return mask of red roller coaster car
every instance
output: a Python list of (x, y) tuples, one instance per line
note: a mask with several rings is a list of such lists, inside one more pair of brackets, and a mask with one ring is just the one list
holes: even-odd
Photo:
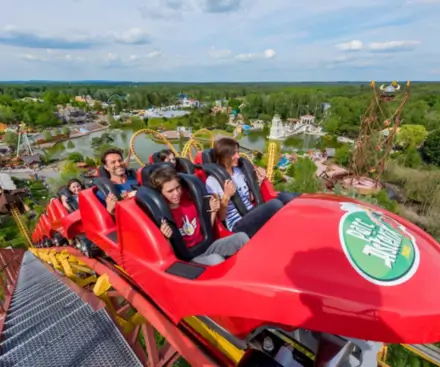
[[(165, 217), (172, 223), (172, 215), (162, 197), (145, 184), (155, 165), (143, 167), (138, 176), (141, 184), (135, 197), (117, 202), (114, 218), (109, 214), (96, 197), (97, 189), (107, 195), (115, 190), (110, 181), (103, 177), (95, 180), (95, 187), (81, 191), (79, 195), (79, 210), (86, 236), (123, 268), (131, 278), (176, 325), (188, 316), (195, 316), (236, 345), (259, 346), (274, 357), (285, 337), (298, 341), (313, 351), (322, 362), (341, 355), (350, 362), (353, 358), (359, 362), (351, 365), (373, 366), (380, 343), (430, 343), (440, 341), (440, 293), (427, 285), (440, 273), (440, 250), (436, 241), (412, 223), (385, 210), (344, 197), (323, 194), (303, 195), (294, 199), (269, 220), (239, 252), (218, 265), (209, 267), (190, 262), (192, 258), (204, 252), (214, 238), (207, 211), (206, 190), (202, 181), (194, 175), (179, 174), (183, 186), (192, 197), (199, 213), (204, 241), (191, 249), (186, 248), (177, 230), (169, 242), (159, 231), (160, 220)], [(260, 189), (254, 180), (252, 164), (243, 158), (240, 163), (256, 201), (267, 201), (277, 195), (267, 179)], [(226, 172), (205, 158), (197, 167), (205, 175), (213, 175), (219, 180), (225, 179)]]

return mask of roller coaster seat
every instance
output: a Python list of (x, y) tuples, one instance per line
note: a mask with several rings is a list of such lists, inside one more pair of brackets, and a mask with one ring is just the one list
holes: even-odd
[(72, 211), (78, 210), (78, 203), (75, 199), (71, 192), (66, 188), (61, 188), (58, 193), (60, 197), (63, 196), (65, 196), (67, 200), (66, 201), (70, 209), (68, 209), (69, 213), (74, 212)]
[(143, 185), (138, 191), (136, 195), (136, 201), (139, 206), (153, 221), (160, 228), (162, 218), (165, 218), (173, 231), (170, 241), (177, 258), (184, 261), (190, 261), (195, 257), (204, 253), (214, 240), (213, 232), (210, 219), (210, 215), (208, 212), (209, 204), (205, 197), (207, 193), (203, 184), (196, 176), (180, 173), (179, 176), (182, 187), (191, 197), (196, 207), (203, 236), (203, 241), (188, 249), (176, 225), (171, 211), (162, 195), (152, 188)]
[[(176, 170), (179, 172), (183, 173), (194, 174), (195, 170), (193, 163), (189, 160), (185, 158), (181, 157), (176, 157)], [(159, 152), (154, 152), (150, 157), (150, 164), (160, 163), (164, 163), (159, 158)]]
[[(248, 159), (241, 157), (238, 162), (238, 166), (244, 174), (249, 187), (254, 197), (257, 206), (265, 202), (264, 201), (259, 185), (257, 177), (253, 163), (248, 160)], [(201, 152), (199, 159), (201, 159), (202, 169), (204, 164), (215, 164), (214, 154), (214, 150), (212, 147)], [(228, 173), (223, 169), (225, 173), (224, 177), (230, 177)], [(218, 181), (223, 187), (224, 181), (222, 182)], [(218, 167), (222, 168), (221, 166)]]
[(104, 177), (95, 178), (95, 187), (83, 190), (79, 194), (79, 210), (82, 220), (82, 227), (84, 232), (88, 239), (99, 247), (116, 261), (120, 261), (120, 250), (118, 246), (117, 228), (114, 217), (109, 213), (97, 195), (98, 191), (102, 192), (105, 199), (111, 191), (119, 200), (121, 198), (113, 183), (108, 179)]
[[(143, 186), (150, 187), (150, 179), (151, 175), (155, 170), (159, 168), (167, 165), (173, 167), (171, 163), (167, 162), (161, 162), (157, 163), (154, 163), (146, 166), (141, 169), (140, 174), (140, 181)], [(228, 236), (232, 233), (225, 228), (221, 221), (217, 220), (214, 227), (214, 231), (217, 238), (222, 238)], [(204, 187), (203, 180), (202, 182), (196, 174), (195, 178), (197, 178), (201, 185)]]
[(174, 168), (174, 166), (169, 162), (159, 162), (144, 166), (141, 170), (140, 177), (140, 181), (141, 185), (146, 186), (150, 186), (150, 182), (151, 174), (155, 171), (161, 167), (168, 166)]

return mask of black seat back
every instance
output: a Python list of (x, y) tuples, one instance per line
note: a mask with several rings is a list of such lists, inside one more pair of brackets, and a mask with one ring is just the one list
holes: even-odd
[[(231, 177), (224, 167), (214, 163), (207, 163), (202, 165), (202, 169), (207, 175), (215, 178), (222, 188), (223, 188), (226, 180), (231, 180)], [(240, 215), (243, 216), (248, 213), (248, 211), (245, 205), (240, 197), (238, 191), (230, 198)]]
[(109, 179), (105, 177), (98, 177), (93, 180), (94, 181), (94, 185), (98, 188), (98, 190), (102, 192), (105, 198), (111, 193), (112, 193), (116, 196), (118, 200), (121, 200), (122, 198), (119, 192), (116, 188), (113, 182)]
[(242, 171), (245, 177), (248, 186), (253, 195), (256, 205), (260, 205), (264, 203), (264, 200), (261, 191), (257, 176), (256, 174), (254, 165), (246, 158), (241, 157), (239, 160), (239, 164), (238, 166)]
[[(254, 198), (256, 206), (264, 203), (264, 201), (255, 171), (254, 165), (248, 159), (241, 157), (238, 166), (242, 171), (245, 177), (246, 182)], [(220, 169), (218, 171), (209, 164), (215, 164), (214, 149), (210, 148), (203, 151), (202, 156), (203, 168), (207, 174), (214, 176), (223, 188), (226, 179), (231, 179), (231, 178), (224, 168), (219, 165)], [(248, 212), (237, 192), (232, 199), (232, 200), (238, 211), (242, 216)], [(223, 173), (219, 172), (223, 170)]]
[(168, 166), (174, 168), (173, 164), (169, 162), (157, 162), (159, 163), (155, 163), (144, 166), (141, 171), (141, 180), (142, 180), (141, 184), (144, 186), (150, 186), (150, 178), (152, 173), (159, 168), (164, 166)]
[(215, 163), (214, 154), (214, 150), (213, 148), (209, 148), (209, 149), (204, 150), (201, 155), (202, 159), (202, 164), (209, 163)]
[(65, 196), (67, 200), (66, 201), (69, 207), (70, 207), (69, 212), (74, 212), (72, 211), (78, 210), (78, 203), (74, 198), (71, 192), (65, 187), (64, 187), (59, 190), (59, 196)]
[(194, 174), (195, 170), (194, 164), (189, 160), (185, 158), (181, 157), (176, 157), (176, 170), (181, 173)]
[[(193, 163), (189, 160), (185, 158), (181, 157), (176, 157), (176, 170), (179, 172), (183, 173), (194, 174), (195, 171)], [(152, 160), (153, 164), (158, 163), (167, 163), (162, 161), (159, 158), (159, 152), (155, 152), (152, 156)]]
[(160, 228), (162, 218), (165, 218), (172, 229), (172, 237), (169, 239), (177, 258), (184, 261), (190, 261), (195, 257), (204, 253), (213, 241), (213, 232), (208, 211), (209, 207), (209, 203), (203, 198), (207, 194), (203, 184), (197, 177), (186, 174), (179, 174), (182, 186), (189, 194), (192, 198), (196, 207), (203, 236), (203, 240), (198, 244), (190, 248), (186, 246), (182, 236), (174, 220), (171, 210), (162, 195), (152, 188), (145, 186), (140, 187), (136, 194), (136, 201), (140, 207), (153, 221)]

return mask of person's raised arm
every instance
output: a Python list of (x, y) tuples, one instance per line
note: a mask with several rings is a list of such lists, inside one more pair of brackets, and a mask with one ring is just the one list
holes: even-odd
[(213, 194), (210, 199), (209, 204), (210, 209), (209, 210), (211, 214), (211, 225), (214, 226), (214, 224), (217, 214), (220, 209), (220, 201), (217, 194)]
[(69, 211), (71, 210), (69, 203), (68, 205), (68, 200), (66, 196), (65, 195), (61, 195), (60, 199), (64, 207)]
[(230, 192), (226, 193), (225, 193), (223, 189), (216, 179), (211, 176), (207, 178), (206, 184), (207, 192), (210, 194), (216, 194), (220, 199), (220, 208), (218, 212), (219, 219), (222, 221), (226, 218), (227, 209), (230, 198), (233, 194), (229, 196)]

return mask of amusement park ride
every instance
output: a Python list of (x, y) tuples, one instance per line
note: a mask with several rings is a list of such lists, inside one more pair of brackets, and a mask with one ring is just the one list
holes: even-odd
[[(34, 255), (84, 289), (88, 289), (104, 302), (109, 313), (126, 336), (128, 342), (145, 366), (168, 366), (179, 354), (193, 366), (378, 366), (385, 366), (386, 343), (418, 344), (433, 343), (440, 340), (440, 293), (426, 285), (439, 274), (440, 255), (437, 242), (414, 224), (385, 210), (345, 197), (328, 194), (303, 194), (282, 208), (238, 253), (214, 267), (191, 263), (191, 258), (206, 250), (206, 242), (189, 250), (180, 248), (178, 239), (168, 242), (159, 230), (161, 217), (172, 221), (162, 198), (148, 185), (148, 178), (155, 168), (168, 163), (157, 163), (153, 153), (147, 165), (135, 154), (135, 138), (144, 132), (164, 141), (176, 154), (181, 180), (196, 204), (204, 227), (209, 231), (211, 226), (202, 214), (207, 207), (203, 182), (209, 174), (222, 183), (229, 177), (226, 171), (212, 161), (212, 150), (203, 148), (193, 135), (180, 154), (156, 131), (142, 130), (134, 135), (130, 143), (131, 153), (142, 166), (134, 175), (139, 185), (135, 197), (119, 200), (113, 218), (98, 201), (95, 192), (118, 194), (102, 168), (90, 187), (79, 193), (79, 206), (66, 210), (58, 198), (52, 198), (34, 231), (29, 245)], [(240, 164), (257, 205), (275, 198), (277, 194), (270, 181), (275, 163), (275, 144), (270, 144), (268, 178), (259, 187), (252, 163), (244, 156)], [(99, 248), (101, 252), (90, 258), (68, 244), (85, 238)], [(215, 237), (224, 237), (230, 234), (219, 221), (214, 226)], [(232, 200), (241, 214), (247, 213), (239, 196), (235, 194)], [(155, 329), (168, 341), (161, 349), (156, 345)], [(64, 240), (64, 246), (50, 246), (56, 234)], [(139, 333), (144, 337), (146, 353), (140, 349)], [(201, 133), (211, 136), (210, 144), (215, 143), (212, 134), (207, 130)], [(376, 124), (372, 111), (368, 118)], [(393, 123), (400, 121), (395, 114)], [(408, 345), (416, 351), (418, 346)]]
[[(399, 101), (396, 100), (397, 95), (401, 88), (399, 84), (395, 81), (388, 86), (382, 85), (378, 90), (373, 80), (370, 85), (372, 92), (371, 100), (368, 108), (362, 116), (359, 135), (355, 142), (354, 148), (351, 158), (350, 167), (348, 171), (344, 171), (330, 177), (322, 177), (329, 182), (329, 187), (332, 187), (339, 182), (345, 189), (354, 189), (361, 194), (371, 194), (379, 191), (382, 187), (380, 181), (400, 127), (401, 123), (401, 115), (409, 97), (409, 93), (410, 81), (407, 82), (405, 92)], [(389, 102), (395, 102), (399, 104), (394, 107), (394, 112), (390, 112), (392, 107)]]

